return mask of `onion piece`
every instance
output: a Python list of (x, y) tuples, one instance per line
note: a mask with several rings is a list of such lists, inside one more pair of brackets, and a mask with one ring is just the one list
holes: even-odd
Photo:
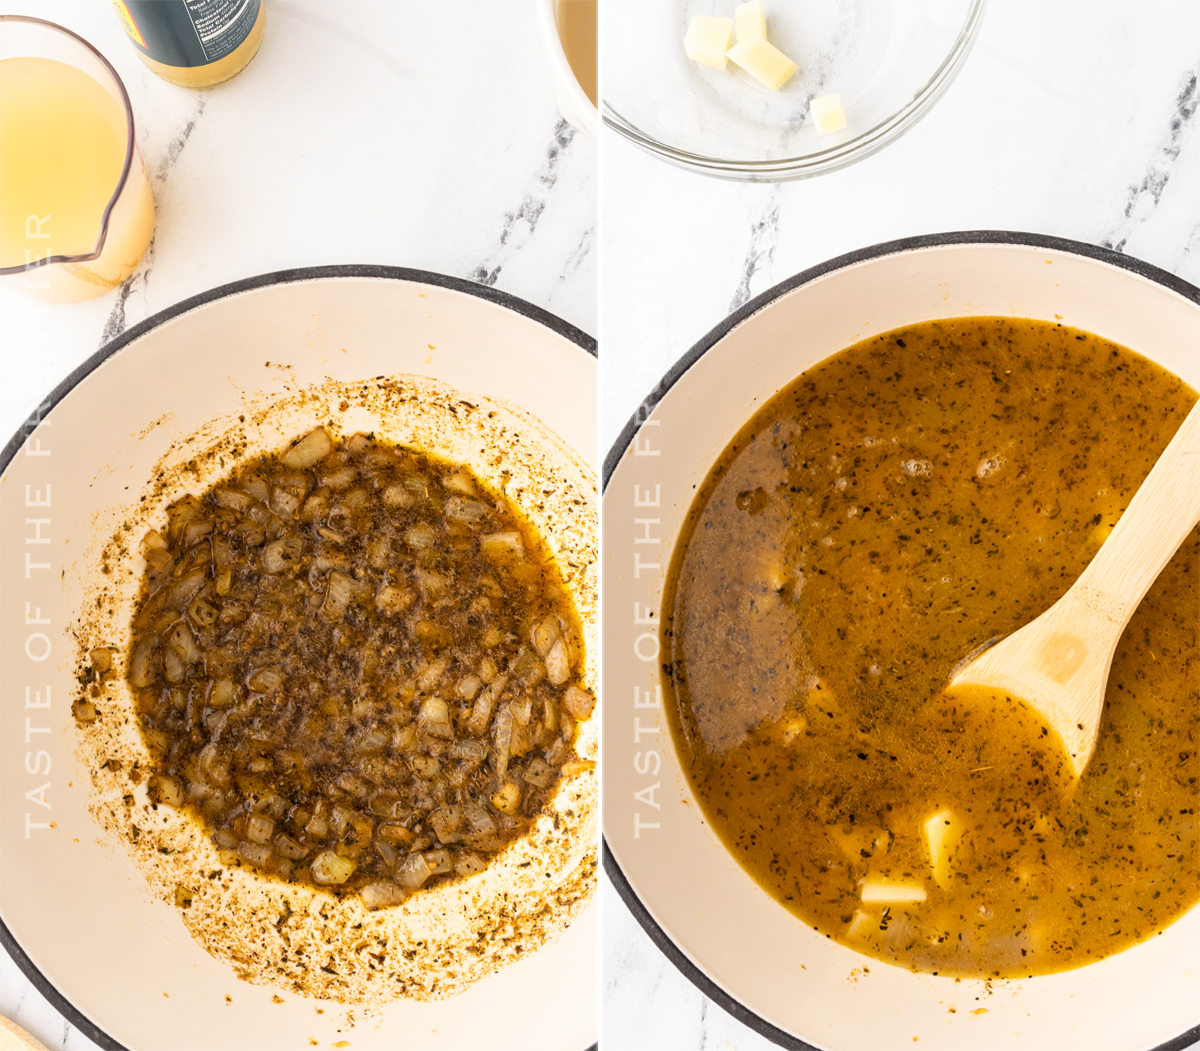
[(254, 498), (247, 493), (226, 488), (218, 488), (213, 491), (213, 499), (219, 507), (243, 513), (254, 503)]
[(281, 855), (292, 860), (299, 860), (307, 854), (308, 850), (295, 840), (285, 834), (281, 834), (275, 839), (275, 851)]
[(238, 690), (234, 683), (227, 677), (214, 682), (207, 700), (209, 705), (220, 708), (228, 707), (237, 702)]
[(512, 780), (502, 784), (498, 790), (491, 798), (492, 805), (500, 812), (510, 816), (515, 814), (519, 811), (521, 800), (521, 793), (519, 788)]
[(165, 605), (170, 609), (179, 610), (185, 607), (203, 587), (207, 578), (207, 571), (203, 568), (192, 570), (170, 585), (166, 597)]
[(546, 788), (555, 775), (553, 770), (541, 757), (536, 757), (529, 762), (522, 778), (527, 782), (541, 788)]
[(561, 633), (560, 626), (556, 617), (551, 616), (544, 619), (531, 630), (531, 641), (539, 657), (545, 658)]
[(424, 857), (432, 875), (447, 874), (453, 870), (453, 862), (449, 851), (445, 849), (438, 849), (427, 852)]
[(561, 637), (555, 641), (545, 657), (545, 661), (547, 677), (551, 684), (558, 686), (566, 682), (570, 676), (570, 667), (566, 647)]
[(304, 827), (304, 832), (318, 839), (325, 837), (329, 831), (329, 825), (326, 817), (319, 814), (314, 814), (309, 820)]
[(322, 608), (326, 615), (332, 618), (340, 618), (344, 613), (349, 603), (353, 593), (353, 583), (352, 579), (339, 571), (335, 570), (330, 573), (325, 603)]
[(293, 469), (303, 469), (311, 466), (323, 458), (333, 450), (333, 442), (324, 427), (318, 427), (295, 442), (279, 456), (279, 460), (286, 466)]
[(354, 752), (359, 753), (369, 753), (381, 751), (388, 743), (390, 739), (390, 734), (382, 730), (377, 729), (370, 732), (359, 739), (354, 746)]
[(99, 717), (99, 711), (91, 702), (83, 699), (79, 699), (72, 703), (72, 713), (77, 722), (84, 723), (88, 723), (95, 722)]
[(524, 557), (524, 547), (520, 533), (515, 531), (510, 531), (491, 534), (483, 536), (480, 541), (480, 551), (486, 557), (497, 560), (502, 560), (518, 559)]
[(486, 742), (472, 738), (466, 738), (455, 741), (450, 748), (450, 753), (452, 757), (472, 763), (480, 763), (487, 757), (488, 747)]
[(413, 501), (413, 497), (407, 488), (402, 485), (393, 485), (383, 490), (382, 497), (384, 504), (391, 509), (401, 509), (410, 505)]
[(301, 505), (301, 498), (295, 492), (276, 486), (271, 493), (270, 506), (273, 511), (282, 518), (289, 519), (295, 516)]
[(440, 760), (434, 757), (422, 756), (417, 756), (412, 759), (412, 766), (414, 771), (421, 777), (427, 780), (431, 779), (437, 775), (441, 769), (441, 765)]
[(451, 804), (437, 809), (430, 817), (430, 823), (440, 841), (447, 842), (458, 832), (462, 822), (463, 815), (461, 807)]
[(183, 806), (184, 798), (182, 787), (175, 779), (165, 775), (156, 775), (151, 781), (150, 786), (156, 797), (156, 801), (174, 807)]
[(375, 598), (376, 607), (382, 611), (392, 614), (403, 613), (415, 600), (415, 595), (409, 590), (396, 584), (386, 584), (380, 590)]
[(165, 550), (169, 548), (168, 542), (158, 531), (151, 529), (144, 536), (142, 542), (143, 552), (148, 553), (153, 550)]
[(210, 519), (190, 521), (184, 528), (182, 542), (185, 548), (190, 547), (212, 532), (213, 523)]
[(494, 820), (484, 807), (477, 803), (467, 803), (463, 809), (465, 818), (476, 833), (485, 834), (495, 832), (496, 825)]
[(469, 853), (461, 853), (455, 865), (455, 873), (460, 876), (466, 877), (478, 874), (486, 869), (487, 863), (477, 855)]
[(391, 880), (377, 880), (364, 885), (359, 892), (360, 898), (365, 908), (371, 910), (403, 903), (409, 894), (401, 887)]
[(321, 487), (337, 491), (348, 488), (358, 476), (356, 470), (350, 466), (343, 466), (322, 474), (317, 479)]
[(248, 687), (254, 692), (265, 693), (275, 689), (282, 685), (284, 680), (283, 672), (278, 667), (265, 667), (251, 672), (247, 680)]
[(268, 846), (251, 842), (243, 841), (238, 845), (237, 853), (242, 858), (260, 866), (266, 866), (271, 858), (271, 852)]
[(595, 700), (591, 693), (575, 685), (570, 685), (564, 693), (562, 700), (563, 705), (577, 721), (587, 720), (591, 715), (595, 704)]
[(430, 549), (436, 538), (434, 530), (429, 525), (421, 524), (408, 529), (403, 536), (406, 542), (413, 550), (422, 551)]
[(189, 664), (198, 664), (203, 660), (202, 655), (196, 643), (195, 637), (190, 626), (187, 621), (180, 621), (170, 634), (167, 641), (169, 645), (178, 655), (181, 659)]
[(254, 813), (249, 816), (246, 823), (246, 838), (257, 844), (268, 844), (274, 832), (274, 821), (264, 814)]
[(196, 598), (188, 607), (188, 615), (198, 626), (207, 627), (215, 623), (219, 617), (219, 610), (202, 599)]
[(174, 649), (168, 648), (163, 651), (164, 676), (169, 683), (180, 683), (186, 677), (186, 667)]
[(493, 734), (494, 750), (492, 754), (492, 762), (498, 779), (503, 780), (506, 774), (511, 752), (513, 721), (510, 705), (504, 704), (497, 713), (493, 725)]
[(446, 500), (444, 507), (444, 516), (447, 520), (473, 526), (481, 521), (488, 514), (488, 508), (480, 502), (459, 496), (455, 496)]
[(302, 537), (291, 535), (273, 541), (264, 548), (262, 562), (264, 570), (268, 573), (280, 573), (298, 561), (304, 553), (304, 543)]
[(386, 865), (390, 870), (394, 868), (398, 858), (398, 854), (394, 845), (386, 840), (377, 838), (374, 843), (375, 848)]
[(561, 766), (560, 771), (564, 778), (570, 777), (595, 769), (596, 765), (595, 761), (580, 759), (566, 762)]
[(427, 691), (438, 685), (450, 665), (450, 657), (441, 657), (429, 663), (420, 674), (417, 680), (418, 690)]
[(325, 885), (341, 885), (355, 872), (356, 865), (353, 860), (341, 857), (332, 851), (322, 851), (315, 859), (309, 868), (315, 882)]
[(453, 729), (450, 719), (449, 707), (446, 701), (436, 697), (426, 698), (422, 704), (417, 721), (418, 726), (423, 732), (436, 736), (447, 738), (453, 738)]
[(490, 720), (497, 701), (507, 684), (509, 676), (505, 674), (494, 678), (487, 689), (483, 690), (476, 699), (472, 713), (468, 720), (467, 728), (475, 737), (483, 734)]
[(412, 853), (396, 872), (397, 880), (401, 886), (410, 891), (414, 891), (418, 889), (425, 883), (432, 873), (424, 855), (417, 853)]
[(398, 824), (384, 824), (379, 827), (376, 834), (381, 839), (407, 846), (413, 843), (416, 837), (412, 831)]
[(255, 501), (266, 504), (269, 498), (269, 491), (264, 481), (257, 476), (253, 475), (244, 479), (240, 483), (243, 489), (251, 495)]
[(475, 484), (469, 473), (465, 470), (460, 469), (453, 472), (442, 479), (442, 483), (445, 489), (471, 496), (476, 494)]

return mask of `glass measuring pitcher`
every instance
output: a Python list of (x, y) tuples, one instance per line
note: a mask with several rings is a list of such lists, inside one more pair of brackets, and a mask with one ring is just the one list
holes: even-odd
[(154, 227), (154, 201), (136, 138), (133, 114), (126, 88), (109, 62), (81, 36), (53, 23), (25, 16), (0, 15), (0, 288), (13, 288), (51, 302), (72, 302), (93, 298), (121, 284), (134, 270), (148, 247)]

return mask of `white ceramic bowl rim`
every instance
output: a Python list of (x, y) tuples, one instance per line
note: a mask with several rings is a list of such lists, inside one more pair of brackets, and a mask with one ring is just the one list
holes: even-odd
[(598, 111), (578, 80), (567, 57), (557, 25), (556, 0), (539, 0), (537, 17), (543, 48), (551, 67), (563, 115), (571, 125), (595, 140), (597, 133)]
[[(249, 277), (205, 291), (166, 308), (124, 331), (77, 367), (39, 403), (37, 413), (40, 419), (105, 361), (152, 330), (181, 315), (221, 299), (268, 286), (304, 281), (355, 278), (385, 279), (424, 284), (472, 295), (535, 321), (578, 346), (593, 357), (597, 357), (597, 340), (546, 310), (503, 291), (468, 280), (417, 269), (371, 264), (341, 264), (290, 269)], [(1, 918), (0, 944), (39, 992), (74, 1026), (105, 1051), (127, 1051), (126, 1047), (112, 1038), (66, 999), (26, 954)], [(0, 451), (0, 475), (5, 471), (37, 422), (24, 423)]]
[[(1084, 256), (1133, 272), (1200, 305), (1200, 287), (1146, 262), (1100, 246), (1047, 235), (1023, 232), (986, 230), (950, 232), (910, 237), (873, 245), (833, 258), (786, 279), (746, 303), (703, 336), (673, 365), (640, 404), (605, 457), (602, 473), (602, 492), (650, 413), (689, 369), (738, 325), (786, 294), (825, 275), (877, 257), (943, 246), (958, 245), (1010, 245), (1047, 249)], [(744, 1025), (789, 1051), (819, 1051), (812, 1045), (771, 1024), (718, 985), (680, 949), (639, 898), (606, 842), (602, 842), (603, 868), (622, 899), (655, 945), (701, 992)], [(1200, 1024), (1157, 1046), (1153, 1051), (1182, 1051), (1200, 1040)]]

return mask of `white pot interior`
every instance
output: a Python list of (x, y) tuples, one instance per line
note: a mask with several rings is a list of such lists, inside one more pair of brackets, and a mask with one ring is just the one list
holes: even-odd
[[(554, 874), (563, 884), (548, 891), (562, 912), (516, 950), (510, 938), (499, 969), (446, 999), (397, 999), (387, 988), (355, 1005), (300, 996), (257, 972), (246, 982), (194, 940), (163, 884), (139, 872), (128, 846), (95, 819), (118, 804), (93, 785), (95, 750), (82, 744), (72, 716), (75, 658), (74, 626), (97, 581), (96, 555), (125, 520), (141, 522), (155, 469), (186, 459), (190, 435), (196, 448), (242, 425), (250, 452), (276, 447), (316, 414), (347, 434), (367, 426), (404, 442), (403, 416), (340, 401), (329, 392), (372, 377), (421, 376), (418, 382), (492, 403), (517, 445), (537, 446), (580, 491), (589, 493), (553, 543), (595, 545), (595, 359), (552, 327), (474, 294), (418, 279), (347, 276), (269, 284), (216, 298), (150, 328), (80, 381), (29, 434), (0, 478), (0, 572), (7, 595), (0, 646), (5, 705), (0, 717), (0, 918), (40, 973), (83, 1015), (129, 1049), (291, 1048), (347, 1040), (353, 1048), (539, 1048), (578, 1051), (595, 1041), (596, 921), (588, 900), (594, 880), (597, 786), (594, 774), (577, 782), (578, 843)], [(476, 884), (420, 906), (415, 922), (437, 925), (437, 908), (469, 914), (472, 902), (514, 888), (489, 886), (486, 872)], [(576, 592), (594, 685), (597, 659), (595, 566)], [(50, 545), (23, 545), (36, 515)], [(512, 1016), (514, 1004), (537, 1004), (514, 1026), (488, 1021)], [(531, 911), (537, 897), (518, 887), (514, 902)], [(498, 472), (478, 442), (481, 475)], [(464, 952), (458, 977), (478, 975)], [(25, 552), (52, 568), (25, 570)], [(596, 749), (595, 726), (582, 747)], [(305, 406), (304, 391), (323, 391)], [(242, 902), (251, 891), (234, 881)], [(260, 411), (279, 401), (287, 411)]]
[(659, 676), (657, 636), (661, 598), (671, 556), (694, 493), (725, 446), (763, 403), (814, 363), (869, 336), (925, 320), (971, 315), (993, 315), (1058, 320), (1132, 348), (1200, 388), (1200, 305), (1137, 273), (1069, 251), (1020, 244), (940, 244), (875, 256), (837, 268), (782, 294), (721, 337), (678, 379), (638, 429), (607, 483), (604, 501), (605, 691), (605, 841), (645, 912), (707, 980), (767, 1023), (817, 1047), (839, 1051), (880, 1051), (913, 1045), (931, 1051), (1038, 1049), (1110, 1051), (1154, 1048), (1200, 1022), (1200, 909), (1195, 907), (1156, 937), (1085, 968), (1024, 980), (985, 982), (917, 974), (855, 953), (812, 930), (757, 886), (708, 827), (678, 762), (663, 711), (655, 705)]

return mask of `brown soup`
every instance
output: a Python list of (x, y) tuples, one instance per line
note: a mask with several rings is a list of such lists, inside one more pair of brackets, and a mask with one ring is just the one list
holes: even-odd
[(1091, 559), (1197, 396), (1181, 380), (1126, 349), (1061, 325), (985, 317), (926, 323), (872, 338), (813, 367), (764, 406), (724, 451), (694, 501), (668, 580), (663, 631), (664, 679), (677, 749), (705, 814), (730, 851), (763, 888), (818, 931), (862, 952), (920, 971), (967, 976), (1023, 976), (1079, 966), (1152, 935), (1200, 900), (1200, 748), (1200, 535), (1186, 541), (1135, 613), (1114, 659), (1097, 750), (1081, 781), (1068, 779), (1060, 743), (1024, 704), (1012, 698), (943, 693), (953, 667), (977, 646), (1031, 621), (1061, 596)]

